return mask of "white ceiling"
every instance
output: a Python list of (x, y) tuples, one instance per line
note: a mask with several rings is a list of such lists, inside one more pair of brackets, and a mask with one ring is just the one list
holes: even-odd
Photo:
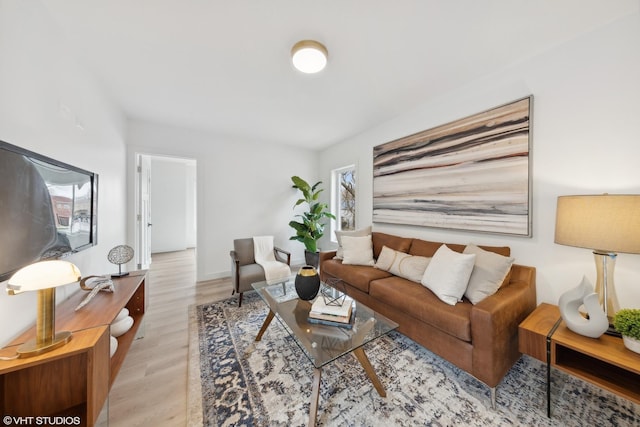
[[(629, 14), (639, 11), (639, 0), (219, 0), (42, 0), (85, 64), (129, 118), (193, 128), (251, 140), (300, 146), (317, 149), (344, 140), (442, 93)], [(318, 75), (303, 75), (291, 66), (289, 54), (293, 44), (302, 39), (316, 39), (329, 49), (328, 67)]]

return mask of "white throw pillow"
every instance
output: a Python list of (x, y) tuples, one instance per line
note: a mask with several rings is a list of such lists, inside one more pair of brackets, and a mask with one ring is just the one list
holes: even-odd
[(418, 256), (414, 256), (388, 248), (384, 245), (374, 267), (391, 273), (395, 275), (415, 282), (420, 283), (426, 269), (431, 259), (426, 257)]
[(515, 259), (511, 257), (507, 257), (493, 252), (487, 251), (473, 244), (468, 244), (463, 253), (476, 255), (476, 260), (466, 291), (464, 295), (475, 305), (487, 297), (494, 294), (500, 287), (510, 270)]
[(343, 252), (343, 258), (342, 263), (346, 265), (362, 265), (373, 266), (375, 262), (373, 258), (373, 248), (371, 235), (361, 237), (343, 236), (342, 238)]
[(462, 254), (454, 251), (443, 244), (436, 252), (427, 267), (421, 283), (433, 292), (440, 299), (447, 304), (454, 305), (461, 300), (467, 287), (468, 282), (473, 269), (476, 256), (475, 254)]
[(338, 243), (338, 247), (334, 259), (343, 259), (343, 253), (342, 238), (343, 236), (358, 237), (363, 237), (372, 234), (372, 228), (373, 227), (369, 226), (364, 228), (356, 230), (350, 231), (335, 231), (336, 238)]

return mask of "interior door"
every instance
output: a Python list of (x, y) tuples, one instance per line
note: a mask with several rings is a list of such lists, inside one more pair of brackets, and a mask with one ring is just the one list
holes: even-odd
[(137, 244), (138, 260), (138, 269), (147, 269), (151, 264), (151, 229), (152, 225), (151, 218), (150, 199), (151, 177), (151, 157), (143, 155), (137, 155), (137, 162), (138, 188), (138, 204), (137, 218), (138, 240)]

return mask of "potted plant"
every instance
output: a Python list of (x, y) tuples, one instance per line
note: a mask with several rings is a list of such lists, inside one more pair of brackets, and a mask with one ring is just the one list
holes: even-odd
[(615, 314), (613, 323), (616, 330), (622, 334), (624, 345), (629, 349), (637, 353), (640, 353), (640, 309), (621, 309)]
[(318, 268), (319, 257), (317, 245), (318, 240), (324, 235), (324, 224), (320, 221), (325, 218), (330, 218), (335, 219), (335, 216), (329, 212), (327, 204), (318, 201), (320, 193), (324, 191), (318, 187), (322, 184), (321, 180), (312, 186), (303, 179), (297, 176), (292, 176), (293, 188), (297, 189), (302, 193), (302, 197), (296, 201), (294, 207), (298, 206), (304, 203), (308, 204), (308, 210), (302, 214), (296, 215), (301, 221), (292, 220), (288, 223), (297, 233), (289, 239), (299, 241), (305, 245), (305, 259), (307, 264)]

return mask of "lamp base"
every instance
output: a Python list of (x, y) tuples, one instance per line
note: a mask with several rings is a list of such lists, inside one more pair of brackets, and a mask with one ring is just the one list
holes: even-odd
[(123, 277), (129, 275), (129, 272), (118, 272), (120, 273), (115, 273), (111, 274), (111, 278), (116, 278)]
[(72, 334), (68, 331), (62, 331), (55, 334), (53, 338), (52, 342), (44, 344), (38, 344), (35, 339), (26, 342), (17, 349), (18, 358), (26, 358), (36, 356), (58, 348), (69, 342)]

